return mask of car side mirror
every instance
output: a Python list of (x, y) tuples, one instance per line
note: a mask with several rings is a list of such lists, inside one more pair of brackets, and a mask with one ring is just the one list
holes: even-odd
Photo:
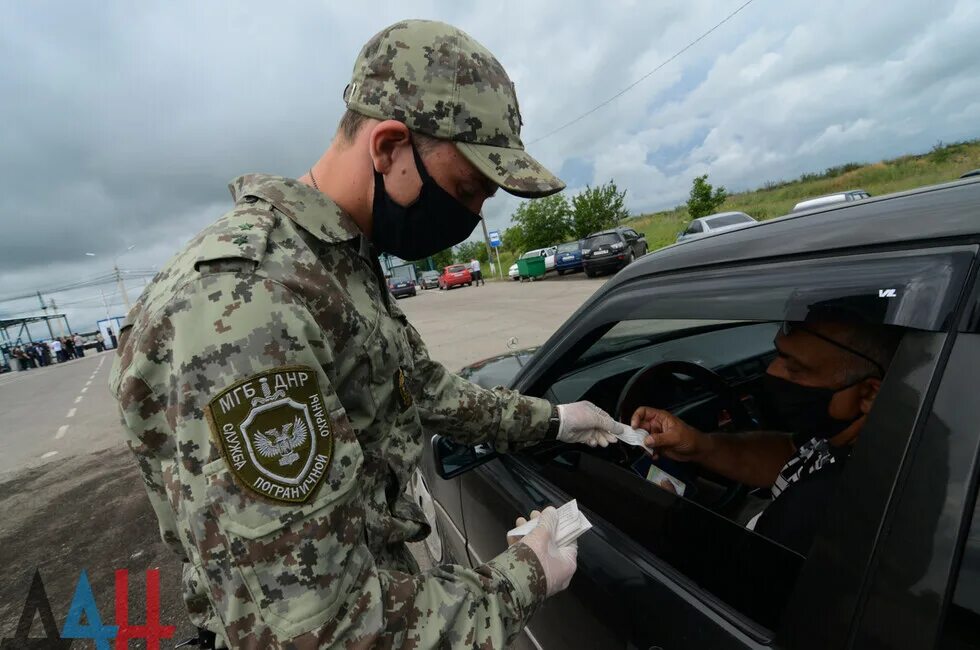
[(475, 446), (462, 444), (440, 435), (434, 435), (431, 442), (437, 474), (444, 479), (450, 479), (469, 471), (497, 457), (499, 455), (489, 444), (479, 444)]

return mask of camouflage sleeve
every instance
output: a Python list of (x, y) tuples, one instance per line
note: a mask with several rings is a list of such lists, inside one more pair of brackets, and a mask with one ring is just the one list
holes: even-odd
[[(161, 501), (198, 576), (204, 577), (207, 598), (231, 647), (409, 647), (460, 646), (502, 647), (512, 640), (546, 596), (542, 566), (527, 545), (517, 544), (476, 570), (447, 564), (416, 576), (379, 567), (365, 543), (364, 455), (345, 408), (333, 388), (340, 364), (322, 326), (298, 297), (281, 285), (245, 274), (221, 273), (207, 276), (173, 297), (166, 312), (154, 317), (133, 345), (121, 392), (127, 429), (138, 438), (153, 439), (153, 446), (136, 449), (137, 455), (159, 459), (164, 468)], [(300, 426), (276, 428), (275, 409), (307, 406), (312, 414), (303, 436), (294, 437)], [(283, 479), (289, 467), (302, 468)], [(245, 420), (226, 419), (247, 412)], [(320, 446), (310, 453), (311, 439)]]
[(515, 391), (501, 387), (485, 389), (449, 371), (442, 365), (432, 360), (418, 331), (400, 313), (414, 357), (415, 368), (412, 384), (416, 403), (423, 426), (464, 443), (491, 442), (498, 451), (505, 452), (541, 441), (547, 432), (552, 406), (547, 400), (522, 395)]
[[(182, 577), (184, 602), (191, 621), (195, 626), (204, 627), (209, 625), (212, 612), (205, 598), (202, 603), (203, 591), (194, 581), (194, 571), (182, 546), (175, 514), (170, 505), (166, 484), (168, 477), (173, 478), (173, 463), (164, 463), (162, 459), (173, 455), (173, 438), (165, 434), (167, 422), (160, 403), (143, 380), (137, 376), (129, 375), (123, 380), (119, 355), (129, 350), (127, 343), (132, 330), (127, 329), (120, 333), (119, 346), (110, 379), (110, 388), (116, 396), (122, 419), (124, 435), (128, 446), (137, 461), (148, 499), (157, 519), (162, 540), (183, 560), (183, 573)], [(131, 428), (126, 426), (127, 421), (139, 420), (139, 426)]]

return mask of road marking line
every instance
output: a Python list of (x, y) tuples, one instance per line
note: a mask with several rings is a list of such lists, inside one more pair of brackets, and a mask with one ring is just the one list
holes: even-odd
[(71, 408), (67, 414), (66, 417), (69, 418), (73, 417), (75, 414), (77, 409), (75, 408)]
[(84, 394), (87, 390), (87, 386), (80, 389), (80, 393)]
[(87, 387), (91, 385), (92, 381), (91, 378), (90, 380), (86, 382), (85, 387)]
[(80, 395), (76, 397), (74, 403), (77, 404), (81, 402), (82, 400), (82, 396)]
[(42, 459), (51, 457), (58, 454), (58, 451), (50, 451), (48, 452), (47, 452), (41, 456)]
[(63, 438), (69, 429), (69, 425), (66, 424), (59, 427), (55, 437), (56, 440)]

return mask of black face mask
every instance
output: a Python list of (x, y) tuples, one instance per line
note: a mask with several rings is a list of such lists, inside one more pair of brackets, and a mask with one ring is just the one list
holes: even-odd
[(480, 216), (469, 210), (441, 187), (430, 177), (413, 143), (412, 148), (415, 164), (422, 181), (422, 185), (418, 198), (409, 205), (403, 207), (392, 200), (385, 190), (383, 175), (375, 170), (375, 190), (373, 206), (373, 242), (379, 250), (409, 261), (419, 260), (455, 245), (466, 239), (480, 221)]
[(764, 395), (759, 405), (766, 428), (777, 431), (783, 431), (811, 438), (832, 438), (852, 424), (857, 418), (850, 420), (839, 420), (829, 415), (829, 405), (835, 394), (859, 383), (862, 379), (837, 389), (804, 386), (766, 373), (763, 382)]

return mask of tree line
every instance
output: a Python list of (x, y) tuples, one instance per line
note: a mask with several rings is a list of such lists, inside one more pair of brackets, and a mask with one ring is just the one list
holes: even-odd
[[(587, 186), (585, 190), (569, 198), (563, 193), (522, 202), (512, 217), (513, 225), (502, 232), (503, 248), (515, 254), (585, 238), (590, 234), (620, 225), (629, 215), (625, 205), (626, 190), (619, 190), (614, 180), (595, 187)], [(707, 174), (694, 178), (686, 206), (691, 219), (713, 214), (726, 201), (728, 194), (724, 187), (713, 187), (707, 180)], [(444, 250), (424, 260), (414, 261), (419, 269), (428, 269), (430, 258), (434, 269), (440, 270), (446, 266), (476, 259), (483, 263), (488, 263), (488, 251), (483, 240), (464, 242), (456, 247)]]
[[(503, 247), (514, 253), (555, 245), (563, 242), (581, 239), (592, 233), (619, 225), (629, 214), (625, 206), (626, 190), (619, 190), (615, 182), (611, 181), (595, 187), (588, 186), (570, 199), (563, 193), (525, 201), (520, 204), (512, 217), (513, 225), (502, 232)], [(440, 270), (447, 265), (477, 259), (482, 263), (488, 262), (488, 253), (484, 241), (462, 243), (454, 249), (441, 251), (431, 257), (434, 267)], [(414, 262), (421, 268), (428, 268), (428, 259)]]

